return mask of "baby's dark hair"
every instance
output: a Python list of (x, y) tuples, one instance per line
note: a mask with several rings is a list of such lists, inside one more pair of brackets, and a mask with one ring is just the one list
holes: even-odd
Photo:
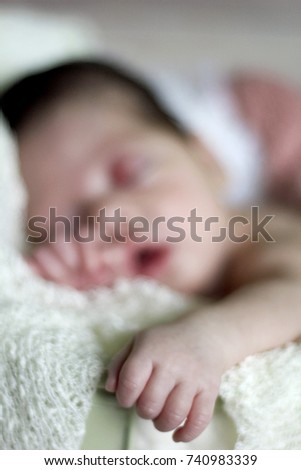
[(12, 130), (18, 133), (27, 120), (49, 105), (56, 101), (69, 97), (88, 94), (92, 96), (98, 90), (105, 90), (112, 87), (132, 93), (138, 100), (143, 115), (147, 121), (163, 127), (183, 137), (187, 135), (186, 131), (176, 119), (164, 109), (159, 100), (150, 88), (132, 73), (108, 61), (102, 60), (74, 60), (29, 75), (21, 79), (4, 91), (0, 97), (0, 108)]

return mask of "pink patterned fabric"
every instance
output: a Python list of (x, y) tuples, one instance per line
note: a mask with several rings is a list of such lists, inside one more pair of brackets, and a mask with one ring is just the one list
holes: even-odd
[(244, 117), (253, 130), (257, 133), (263, 144), (267, 156), (266, 167), (266, 183), (273, 197), (281, 198), (294, 203), (301, 203), (301, 90), (285, 85), (279, 81), (274, 81), (267, 78), (260, 78), (247, 74), (232, 78), (232, 90)]

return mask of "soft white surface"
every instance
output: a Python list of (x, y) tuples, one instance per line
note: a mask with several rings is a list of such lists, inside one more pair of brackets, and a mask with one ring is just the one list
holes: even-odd
[(33, 70), (37, 67), (45, 66), (69, 58), (81, 57), (86, 54), (98, 54), (102, 48), (102, 41), (101, 36), (96, 26), (89, 25), (83, 20), (74, 17), (61, 19), (58, 15), (49, 14), (43, 15), (22, 9), (0, 9), (0, 61), (1, 67), (0, 88), (13, 79)]

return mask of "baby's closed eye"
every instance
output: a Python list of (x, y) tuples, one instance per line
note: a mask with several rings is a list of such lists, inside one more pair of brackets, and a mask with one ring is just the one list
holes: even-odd
[(120, 154), (115, 157), (111, 167), (111, 175), (112, 181), (115, 186), (125, 188), (134, 186), (142, 184), (150, 171), (150, 159), (145, 156), (139, 155)]

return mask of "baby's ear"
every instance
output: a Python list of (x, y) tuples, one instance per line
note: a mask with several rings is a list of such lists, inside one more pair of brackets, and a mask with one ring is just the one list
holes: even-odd
[(210, 179), (215, 189), (220, 192), (220, 191), (226, 183), (226, 175), (223, 169), (220, 165), (216, 157), (206, 145), (200, 137), (193, 134), (190, 134), (189, 138), (188, 136), (189, 145), (191, 152), (196, 163), (207, 179)]

